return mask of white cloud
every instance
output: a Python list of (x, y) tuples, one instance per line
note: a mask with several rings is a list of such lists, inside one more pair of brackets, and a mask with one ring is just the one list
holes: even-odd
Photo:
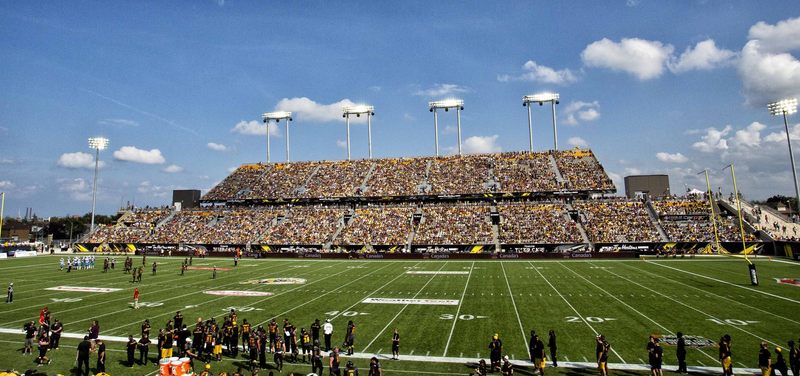
[(336, 145), (338, 148), (345, 149), (347, 148), (347, 144), (346, 141), (340, 140), (336, 140)]
[(173, 164), (172, 164), (162, 169), (163, 172), (168, 173), (178, 173), (184, 171), (184, 168), (180, 166)]
[(0, 189), (10, 189), (15, 187), (15, 184), (8, 180), (0, 180)]
[(732, 129), (731, 125), (727, 125), (721, 131), (713, 127), (708, 128), (705, 130), (706, 134), (702, 136), (700, 141), (694, 143), (692, 147), (702, 152), (709, 153), (722, 150), (727, 150), (728, 148), (727, 140), (724, 138)]
[(599, 108), (600, 106), (598, 101), (588, 102), (578, 101), (574, 101), (565, 106), (563, 112), (566, 116), (564, 123), (568, 125), (576, 125), (582, 122), (587, 122), (596, 120), (600, 117)]
[(731, 64), (737, 53), (729, 50), (717, 48), (715, 41), (711, 39), (707, 39), (698, 43), (693, 47), (688, 47), (677, 59), (673, 58), (668, 64), (669, 69), (674, 73), (681, 73), (693, 70), (711, 70), (718, 67)]
[[(84, 169), (93, 169), (95, 162), (94, 156), (88, 153), (82, 152), (76, 152), (72, 153), (65, 153), (60, 156), (56, 164), (61, 167), (73, 169), (83, 168)], [(105, 161), (99, 161), (98, 166), (99, 168), (103, 168), (105, 165)]]
[(137, 121), (126, 119), (103, 119), (98, 121), (98, 124), (103, 125), (121, 127), (137, 127), (140, 125)]
[(403, 114), (403, 119), (406, 121), (414, 121), (417, 119), (414, 116), (407, 112)]
[[(765, 136), (764, 141), (769, 142), (777, 142), (786, 143), (786, 131), (780, 131), (778, 132), (774, 132), (769, 134)], [(796, 124), (789, 127), (789, 133), (792, 140), (800, 140), (800, 124)]]
[(212, 142), (208, 142), (210, 143), (207, 143), (207, 148), (214, 151), (224, 152), (228, 149), (226, 145)]
[(688, 162), (688, 158), (679, 152), (672, 154), (664, 152), (658, 152), (656, 155), (657, 159), (663, 162), (670, 163), (684, 163)]
[(796, 96), (800, 96), (800, 60), (788, 52), (800, 48), (800, 17), (781, 21), (773, 26), (761, 21), (750, 28), (748, 36), (749, 40), (742, 49), (738, 67), (747, 103), (754, 106), (760, 106), (777, 99)]
[(626, 0), (626, 6), (631, 7), (635, 7), (639, 5), (641, 1), (642, 0)]
[(776, 25), (771, 25), (761, 21), (752, 26), (749, 31), (748, 36), (748, 40), (759, 40), (761, 44), (761, 48), (767, 52), (780, 52), (792, 50), (800, 48), (800, 17), (779, 21)]
[(502, 148), (497, 143), (498, 135), (493, 135), (491, 136), (471, 136), (464, 140), (463, 145), (463, 152), (467, 154), (492, 153), (501, 152)]
[(73, 179), (58, 179), (59, 186), (58, 191), (67, 193), (71, 199), (78, 201), (90, 201), (92, 198), (92, 193), (91, 184), (86, 180), (82, 178), (75, 178)]
[(765, 129), (767, 129), (765, 125), (758, 122), (754, 122), (745, 128), (736, 131), (732, 140), (734, 144), (739, 147), (758, 147), (761, 142), (761, 137), (760, 132)]
[(142, 181), (137, 188), (137, 192), (145, 195), (149, 195), (155, 197), (167, 197), (171, 193), (173, 189), (178, 189), (178, 187), (168, 186), (162, 186), (153, 184), (149, 181)]
[(414, 95), (427, 97), (431, 98), (435, 98), (453, 95), (467, 93), (472, 91), (468, 88), (460, 85), (454, 84), (437, 84), (427, 89), (420, 89), (415, 92)]
[(587, 45), (581, 54), (582, 61), (586, 66), (593, 67), (607, 68), (612, 70), (625, 72), (633, 75), (640, 80), (647, 80), (659, 77), (663, 73), (665, 64), (674, 50), (672, 45), (662, 43), (658, 41), (653, 41), (636, 38), (623, 38), (619, 43), (605, 38)]
[(534, 60), (529, 60), (522, 66), (523, 73), (517, 76), (506, 75), (500, 75), (497, 77), (498, 81), (504, 82), (513, 81), (528, 81), (563, 85), (572, 83), (577, 81), (577, 76), (568, 69), (557, 70), (553, 68), (537, 64)]
[[(249, 135), (266, 136), (267, 126), (261, 122), (254, 120), (248, 121), (242, 120), (235, 125), (231, 130), (232, 133), (238, 133), (244, 135)], [(269, 122), (269, 128), (270, 136), (279, 136), (279, 132), (277, 124), (273, 122)], [(211, 148), (210, 144), (208, 147)]]
[(577, 147), (585, 148), (589, 146), (587, 141), (580, 137), (570, 137), (567, 142), (572, 146)]
[(628, 167), (624, 168), (624, 173), (625, 171), (626, 175), (640, 175), (642, 174), (642, 170), (638, 168), (634, 167)]
[[(318, 103), (306, 97), (296, 97), (294, 98), (284, 98), (279, 101), (275, 108), (276, 111), (292, 111), (293, 115), (303, 119), (303, 121), (318, 122), (344, 121), (342, 115), (344, 107), (356, 105), (357, 104), (348, 99), (344, 99), (330, 104), (324, 104)], [(351, 123), (356, 122), (362, 122), (366, 123), (366, 117), (350, 117)]]
[(113, 153), (114, 158), (118, 160), (144, 164), (161, 164), (165, 163), (165, 159), (162, 155), (160, 149), (155, 149), (147, 150), (139, 149), (133, 146), (124, 146)]
[(8, 158), (0, 158), (0, 164), (12, 164), (16, 162), (12, 159)]

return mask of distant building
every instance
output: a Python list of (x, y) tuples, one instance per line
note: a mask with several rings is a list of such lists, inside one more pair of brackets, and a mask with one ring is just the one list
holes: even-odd
[(3, 222), (2, 233), (3, 238), (10, 238), (15, 239), (19, 241), (26, 241), (30, 240), (31, 234), (32, 224), (23, 222)]
[(174, 208), (176, 203), (179, 203), (181, 209), (190, 209), (199, 207), (199, 203), (201, 195), (200, 190), (173, 190), (173, 196), (172, 203)]
[(671, 194), (668, 175), (633, 175), (624, 177), (625, 193), (628, 198), (635, 198), (641, 195), (646, 195), (652, 197), (660, 197), (672, 195)]

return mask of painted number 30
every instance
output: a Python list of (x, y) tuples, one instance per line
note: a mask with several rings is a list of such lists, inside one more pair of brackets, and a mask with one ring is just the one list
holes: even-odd
[[(476, 316), (468, 314), (463, 314), (458, 316), (458, 319), (463, 320), (472, 320), (476, 318)], [(441, 314), (439, 318), (443, 320), (453, 320), (456, 316), (452, 314)], [(482, 317), (477, 317), (480, 318)]]

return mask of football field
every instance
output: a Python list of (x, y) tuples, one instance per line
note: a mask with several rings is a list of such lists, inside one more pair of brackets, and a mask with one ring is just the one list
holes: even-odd
[[(22, 371), (31, 368), (47, 374), (69, 374), (75, 363), (75, 338), (63, 338), (61, 349), (49, 352), (53, 364), (36, 368), (34, 356), (21, 356), (23, 323), (37, 319), (41, 307), (48, 306), (54, 318), (64, 322), (64, 332), (82, 338), (94, 319), (99, 320), (101, 338), (106, 338), (109, 351), (108, 372), (112, 375), (147, 375), (156, 372), (155, 365), (125, 367), (124, 341), (130, 333), (138, 340), (142, 321), (149, 318), (155, 334), (180, 309), (190, 329), (198, 317), (220, 319), (232, 309), (255, 326), (288, 318), (296, 327), (308, 329), (314, 319), (330, 319), (334, 326), (333, 343), (341, 345), (348, 319), (356, 323), (355, 356), (351, 357), (365, 376), (368, 359), (377, 353), (390, 358), (392, 332), (396, 328), (401, 336), (401, 360), (381, 360), (385, 375), (428, 374), (467, 375), (471, 370), (466, 363), (489, 357), (487, 345), (495, 332), (503, 342), (503, 353), (521, 364), (528, 359), (528, 334), (534, 329), (547, 344), (547, 332), (552, 329), (557, 333), (559, 365), (570, 369), (547, 370), (549, 374), (595, 374), (595, 335), (604, 334), (611, 345), (610, 371), (645, 374), (648, 335), (663, 336), (666, 370), (672, 371), (676, 362), (672, 339), (679, 330), (700, 346), (688, 350), (688, 363), (697, 372), (718, 373), (717, 341), (723, 334), (731, 334), (734, 369), (737, 374), (748, 373), (743, 368), (755, 369), (760, 341), (785, 348), (788, 340), (800, 338), (800, 264), (788, 261), (757, 258), (760, 286), (751, 287), (744, 259), (729, 257), (685, 259), (493, 261), (243, 259), (234, 269), (232, 259), (193, 259), (193, 269), (180, 276), (181, 258), (147, 257), (142, 283), (131, 283), (130, 275), (122, 272), (123, 257), (117, 257), (116, 269), (103, 274), (101, 257), (97, 256), (97, 268), (89, 270), (58, 271), (58, 256), (0, 260), (0, 287), (14, 282), (14, 303), (4, 305), (0, 317), (0, 368)], [(227, 358), (212, 364), (212, 370), (229, 372), (246, 363), (241, 353), (238, 359)], [(308, 364), (286, 364), (282, 374), (311, 372)], [(140, 310), (131, 307), (134, 286), (140, 289)], [(212, 280), (211, 267), (225, 268)], [(151, 275), (152, 261), (158, 262), (158, 274)], [(134, 257), (134, 267), (142, 266), (142, 257)], [(151, 345), (150, 354), (154, 361), (157, 352)]]

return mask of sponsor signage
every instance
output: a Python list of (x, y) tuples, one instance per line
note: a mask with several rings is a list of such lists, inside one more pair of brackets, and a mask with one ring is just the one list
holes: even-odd
[[(683, 336), (686, 346), (691, 347), (699, 348), (706, 347), (716, 347), (716, 344), (713, 340), (707, 339), (701, 336), (685, 335)], [(664, 335), (660, 338), (662, 342), (668, 345), (677, 346), (678, 340), (677, 336), (673, 335)]]
[(269, 278), (249, 280), (241, 283), (242, 284), (263, 284), (276, 285), (297, 284), (302, 284), (306, 283), (306, 279), (300, 278), (282, 278)]
[(116, 288), (102, 288), (92, 287), (70, 286), (58, 286), (56, 287), (46, 288), (45, 290), (57, 291), (80, 292), (108, 293), (111, 292), (119, 291), (122, 289)]
[(362, 303), (379, 304), (391, 304), (414, 305), (438, 305), (457, 306), (460, 300), (436, 299), (416, 299), (394, 298), (367, 298), (362, 301)]
[(779, 284), (791, 285), (796, 286), (800, 286), (800, 278), (775, 278), (776, 282)]
[(270, 292), (254, 291), (227, 290), (207, 290), (202, 292), (205, 294), (223, 296), (249, 297), (256, 297), (271, 296), (274, 294)]

